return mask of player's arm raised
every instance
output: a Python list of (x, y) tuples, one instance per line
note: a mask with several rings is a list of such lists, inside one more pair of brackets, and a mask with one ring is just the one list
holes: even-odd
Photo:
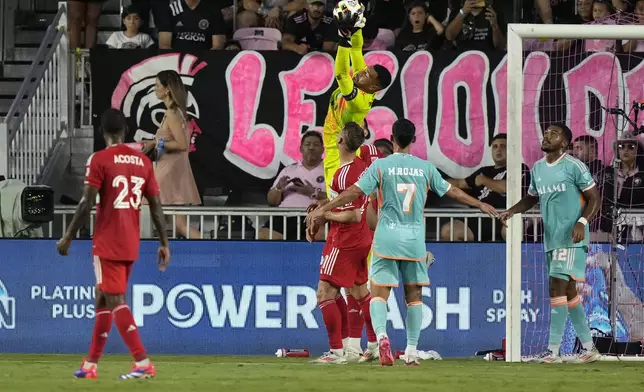
[(360, 72), (367, 68), (363, 53), (363, 45), (364, 41), (362, 32), (362, 28), (360, 28), (352, 35), (351, 39), (350, 58), (354, 73)]
[(64, 256), (68, 255), (68, 250), (73, 238), (85, 222), (90, 215), (92, 209), (96, 202), (96, 197), (99, 191), (99, 189), (91, 185), (86, 184), (83, 191), (83, 195), (75, 211), (73, 218), (64, 235), (57, 243), (57, 249), (59, 253)]

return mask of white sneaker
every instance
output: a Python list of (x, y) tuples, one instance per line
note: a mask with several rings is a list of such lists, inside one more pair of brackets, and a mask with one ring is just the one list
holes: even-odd
[(411, 354), (407, 355), (403, 355), (401, 358), (404, 362), (406, 366), (420, 366), (418, 355), (414, 355)]
[(339, 356), (334, 353), (330, 352), (326, 352), (320, 357), (316, 359), (309, 362), (309, 363), (314, 364), (347, 364), (347, 360), (343, 357)]
[(563, 363), (562, 358), (558, 355), (554, 354), (551, 350), (547, 350), (542, 353), (534, 357), (527, 358), (522, 362), (535, 363)]
[(367, 347), (367, 348), (361, 358), (359, 359), (358, 363), (365, 363), (372, 362), (378, 360), (380, 356), (379, 351), (377, 344), (373, 347)]
[(580, 353), (574, 357), (569, 363), (579, 364), (586, 363), (593, 363), (599, 361), (601, 358), (601, 354), (596, 348), (592, 348), (594, 349), (588, 350), (582, 349)]
[(359, 362), (363, 355), (362, 350), (359, 350), (355, 348), (349, 347), (351, 348), (346, 348), (344, 351), (344, 358), (348, 361), (346, 362), (350, 362), (354, 363)]

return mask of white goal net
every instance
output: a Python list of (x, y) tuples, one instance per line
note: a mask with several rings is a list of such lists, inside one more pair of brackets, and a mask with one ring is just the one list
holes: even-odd
[[(540, 149), (543, 131), (552, 123), (563, 123), (572, 130), (574, 143), (570, 152), (588, 164), (603, 200), (600, 216), (591, 223), (591, 244), (587, 259), (586, 282), (578, 284), (593, 335), (615, 342), (625, 342), (617, 349), (634, 354), (636, 345), (626, 343), (644, 339), (644, 257), (644, 216), (636, 210), (644, 207), (644, 151), (638, 131), (644, 122), (644, 112), (638, 113), (644, 105), (644, 54), (636, 50), (644, 51), (644, 29), (636, 16), (621, 14), (605, 19), (602, 24), (578, 25), (540, 25), (510, 24), (508, 28), (508, 206), (514, 205), (526, 192), (527, 183), (522, 177), (521, 162), (530, 167), (545, 154)], [(537, 211), (512, 218), (509, 224), (507, 243), (507, 286), (506, 360), (514, 362), (544, 350), (548, 344), (550, 315), (548, 281), (542, 239), (543, 228)], [(562, 342), (562, 354), (570, 353), (575, 349), (576, 335), (569, 321)]]

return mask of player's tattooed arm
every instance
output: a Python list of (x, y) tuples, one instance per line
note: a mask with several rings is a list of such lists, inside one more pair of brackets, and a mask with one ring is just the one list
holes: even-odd
[(596, 186), (592, 186), (592, 188), (588, 189), (583, 192), (583, 196), (586, 201), (586, 204), (583, 210), (582, 214), (583, 218), (590, 222), (596, 215), (600, 208), (601, 202), (601, 198), (599, 194), (598, 190)]
[(329, 221), (333, 221), (338, 223), (349, 224), (356, 224), (361, 222), (361, 218), (362, 216), (359, 209), (355, 209), (353, 210), (347, 210), (339, 212), (327, 211), (324, 215), (325, 220)]
[(77, 206), (75, 213), (69, 226), (64, 236), (69, 239), (73, 238), (89, 217), (92, 209), (96, 203), (96, 198), (99, 190), (91, 185), (85, 185), (82, 198)]
[(307, 217), (307, 227), (313, 227), (317, 223), (323, 223), (319, 221), (324, 218), (325, 213), (334, 209), (352, 202), (360, 196), (365, 194), (358, 186), (354, 184), (351, 187), (344, 191), (338, 196), (324, 205), (310, 212)]
[(162, 247), (168, 247), (168, 240), (167, 233), (165, 225), (165, 217), (162, 208), (160, 200), (158, 195), (154, 195), (156, 196), (149, 197), (148, 200), (150, 208), (151, 218), (153, 222), (155, 228), (159, 236), (159, 240)]
[(505, 211), (500, 214), (500, 219), (504, 222), (515, 214), (517, 213), (521, 213), (525, 212), (530, 209), (537, 204), (539, 200), (538, 196), (527, 194), (517, 203), (509, 209)]

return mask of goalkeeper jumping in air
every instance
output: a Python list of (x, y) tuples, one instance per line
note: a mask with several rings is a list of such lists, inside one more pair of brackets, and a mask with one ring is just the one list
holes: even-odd
[[(391, 83), (392, 76), (388, 70), (382, 65), (367, 66), (362, 52), (363, 44), (362, 29), (367, 21), (364, 15), (364, 7), (356, 0), (344, 0), (339, 2), (334, 12), (338, 25), (340, 37), (335, 62), (335, 77), (339, 86), (331, 95), (330, 103), (324, 125), (324, 146), (326, 154), (324, 161), (324, 172), (327, 194), (334, 175), (340, 164), (339, 151), (337, 145), (337, 139), (340, 132), (348, 122), (354, 122), (365, 129), (365, 117), (371, 109), (376, 93), (385, 88)], [(350, 71), (351, 67), (354, 74), (352, 79)]]

